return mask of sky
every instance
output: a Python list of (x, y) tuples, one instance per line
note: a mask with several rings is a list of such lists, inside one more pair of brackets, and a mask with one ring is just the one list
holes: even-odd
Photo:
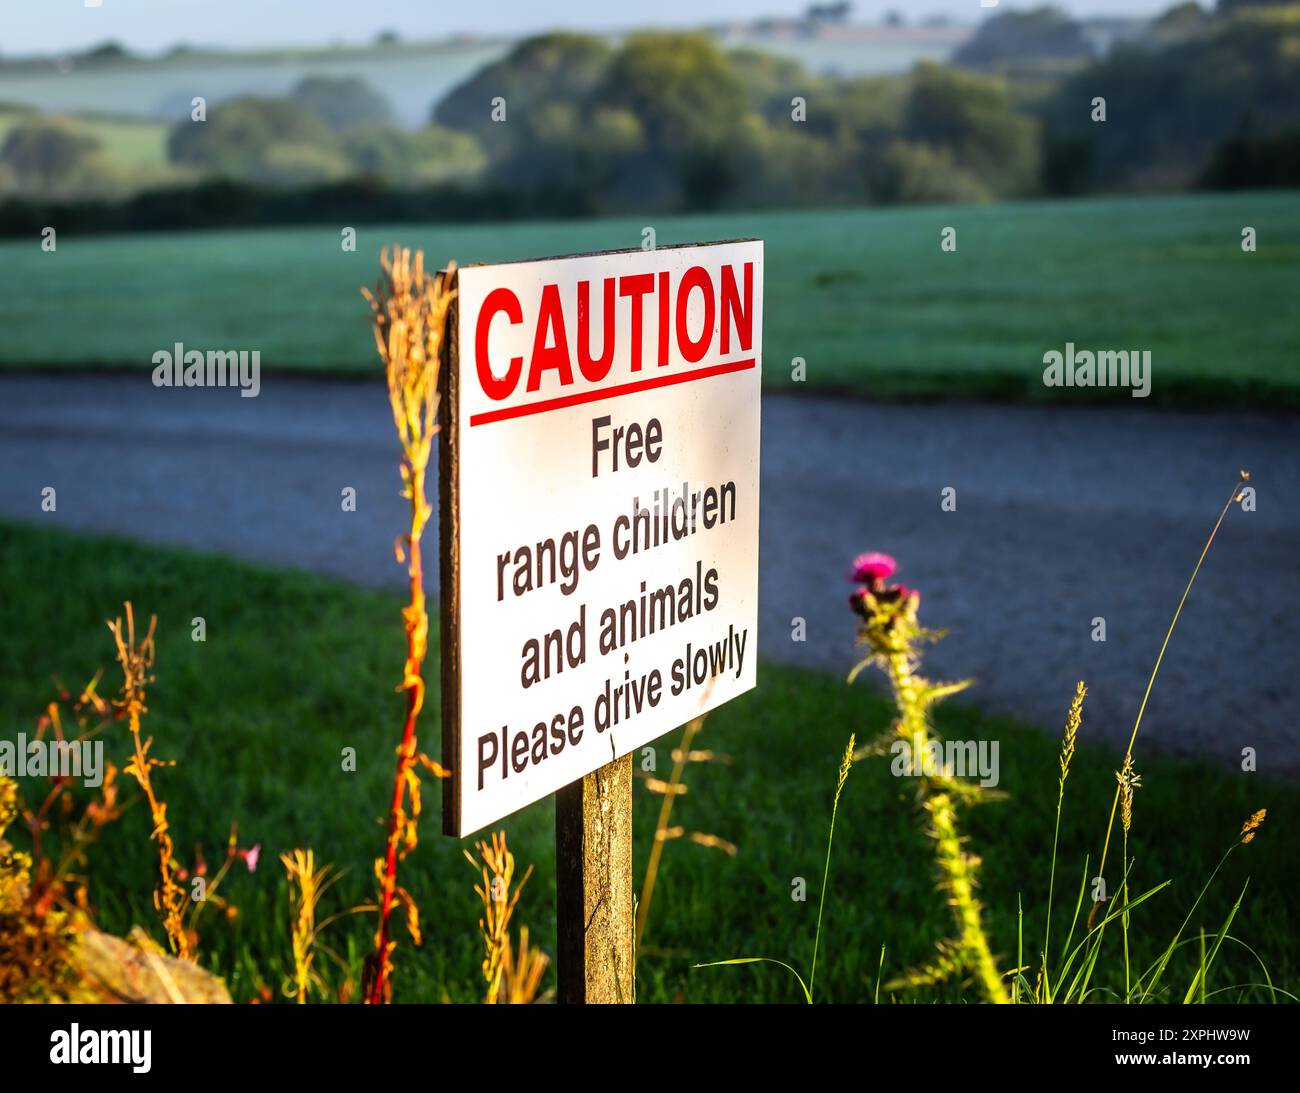
[[(181, 41), (197, 45), (244, 47), (369, 42), (379, 30), (392, 28), (408, 39), (440, 38), (459, 33), (512, 36), (560, 27), (584, 30), (615, 30), (638, 26), (686, 26), (770, 16), (794, 16), (806, 8), (806, 0), (487, 0), (462, 5), (449, 0), (0, 0), (0, 54), (71, 52), (111, 38), (141, 52), (159, 51)], [(856, 21), (877, 21), (888, 10), (899, 10), (909, 22), (937, 12), (972, 23), (992, 13), (973, 0), (855, 0), (853, 12)], [(1075, 15), (1146, 15), (1168, 8), (1174, 0), (1055, 0)], [(1001, 0), (998, 6), (1036, 6), (1039, 0), (1013, 5)]]

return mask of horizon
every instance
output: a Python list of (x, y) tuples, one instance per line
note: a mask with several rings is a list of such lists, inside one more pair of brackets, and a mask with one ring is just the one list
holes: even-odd
[[(262, 0), (101, 0), (98, 7), (86, 7), (95, 0), (45, 0), (40, 8), (13, 0), (0, 0), (0, 56), (27, 56), (79, 52), (111, 40), (136, 53), (155, 54), (177, 46), (234, 50), (349, 47), (370, 45), (381, 32), (393, 31), (406, 41), (437, 41), (459, 37), (512, 38), (559, 30), (594, 33), (617, 33), (640, 28), (696, 28), (768, 18), (793, 20), (806, 12), (805, 0), (710, 0), (706, 7), (693, 0), (670, 0), (621, 6), (616, 13), (598, 0), (570, 0), (559, 19), (552, 9), (528, 0), (500, 0), (495, 6), (458, 12), (454, 23), (440, 22), (437, 14), (407, 0), (372, 0), (361, 9), (349, 0), (316, 0), (310, 12), (311, 33), (299, 34), (304, 14), (285, 3), (269, 4)], [(1024, 10), (1034, 4), (999, 4), (985, 9), (977, 0), (923, 0), (919, 3), (860, 0), (852, 5), (851, 24), (879, 24), (888, 12), (898, 11), (911, 27), (932, 16), (943, 16), (970, 27), (1003, 11)], [(1061, 0), (1056, 4), (1075, 18), (1145, 18), (1171, 7), (1171, 0)]]

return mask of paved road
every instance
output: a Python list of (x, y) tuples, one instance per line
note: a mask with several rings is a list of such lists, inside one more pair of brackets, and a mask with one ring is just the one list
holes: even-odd
[[(1259, 495), (1256, 512), (1232, 511), (1198, 582), (1167, 659), (1142, 732), (1147, 746), (1233, 764), (1244, 744), (1257, 748), (1262, 773), (1300, 777), (1300, 419), (1262, 414), (1153, 414), (1125, 406), (1103, 409), (945, 405), (880, 406), (827, 399), (768, 395), (763, 420), (761, 652), (768, 658), (844, 671), (852, 663), (852, 620), (845, 605), (847, 560), (860, 549), (883, 549), (899, 557), (906, 582), (923, 590), (925, 621), (952, 631), (929, 659), (934, 674), (978, 676), (974, 700), (1057, 730), (1078, 676), (1091, 686), (1085, 733), (1124, 742), (1172, 608), (1239, 467), (1249, 468)], [(240, 399), (234, 390), (155, 390), (146, 377), (0, 375), (0, 514), (33, 522), (112, 531), (326, 573), (373, 585), (401, 585), (390, 544), (403, 519), (387, 400), (380, 385), (269, 377), (257, 399)], [(40, 489), (58, 487), (58, 513), (40, 513)], [(340, 489), (357, 488), (359, 512), (341, 512)], [(807, 641), (791, 642), (791, 619), (807, 619)], [(941, 491), (956, 488), (956, 511), (942, 511)], [(1096, 617), (1105, 618), (1106, 642), (1091, 640)]]

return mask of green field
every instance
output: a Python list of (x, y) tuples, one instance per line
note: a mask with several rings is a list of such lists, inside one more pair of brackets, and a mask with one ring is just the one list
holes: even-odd
[[(187, 115), (192, 94), (203, 93), (214, 103), (243, 95), (284, 96), (306, 76), (362, 79), (388, 100), (400, 125), (414, 128), (426, 123), (434, 104), (477, 71), (505, 55), (514, 43), (509, 38), (460, 38), (437, 41), (413, 41), (376, 47), (338, 45), (324, 48), (272, 48), (247, 51), (193, 49), (158, 59), (138, 57), (109, 63), (73, 64), (63, 71), (50, 64), (0, 62), (0, 102), (21, 102), (49, 111), (72, 113), (96, 111), (175, 119)], [(813, 72), (853, 75), (904, 72), (920, 60), (942, 60), (971, 33), (966, 28), (878, 28), (871, 35), (834, 38), (750, 34), (738, 27), (717, 36), (724, 49), (753, 49), (794, 59)], [(603, 36), (613, 44), (622, 35)]]
[[(263, 982), (278, 992), (289, 958), (289, 902), (278, 853), (304, 844), (348, 873), (320, 907), (323, 916), (368, 898), (370, 863), (380, 846), (402, 700), (393, 690), (404, 652), (397, 597), (305, 575), (257, 569), (218, 558), (1, 524), (0, 579), (7, 591), (0, 641), (0, 737), (28, 731), (60, 681), (74, 688), (105, 665), (104, 694), (117, 685), (105, 621), (130, 597), (138, 610), (160, 615), (156, 675), (145, 725), (158, 756), (178, 763), (155, 773), (183, 857), (200, 841), (213, 861), (233, 819), (242, 845), (262, 844), (257, 873), (236, 870), (222, 892), (240, 907), (232, 925), (211, 916), (203, 929), (203, 961), (227, 977), (236, 1000), (253, 998)], [(638, 967), (638, 993), (643, 1001), (796, 1001), (799, 990), (780, 969), (737, 967), (692, 970), (693, 963), (744, 955), (773, 955), (806, 969), (811, 951), (831, 794), (840, 753), (851, 731), (866, 742), (887, 727), (891, 713), (875, 691), (837, 677), (762, 664), (757, 689), (713, 714), (696, 744), (730, 755), (732, 762), (691, 766), (673, 821), (736, 842), (735, 858), (682, 841), (668, 845)], [(1300, 969), (1300, 894), (1295, 885), (1300, 789), (1139, 755), (1142, 778), (1130, 846), (1137, 889), (1174, 882), (1132, 915), (1134, 962), (1143, 968), (1162, 950), (1248, 813), (1265, 806), (1270, 814), (1257, 841), (1233, 854), (1189, 928), (1216, 931), (1248, 876), (1253, 879), (1231, 933), (1258, 951), (1277, 986), (1295, 990)], [(883, 944), (886, 979), (925, 959), (950, 928), (910, 784), (890, 776), (888, 757), (861, 761), (851, 771), (839, 814), (817, 985), (820, 1001), (870, 1000)], [(969, 813), (970, 850), (984, 858), (982, 900), (1004, 968), (1016, 959), (1017, 898), (1024, 898), (1026, 949), (1041, 935), (1057, 783), (1056, 735), (948, 705), (938, 722), (954, 738), (999, 740), (1004, 801)], [(395, 999), (405, 1001), (473, 1000), (480, 990), (475, 879), (456, 842), (437, 833), (438, 790), (430, 788), (421, 844), (403, 868), (403, 880), (420, 904), (426, 945), (398, 949)], [(160, 936), (150, 896), (157, 870), (148, 814), (137, 801), (91, 854), (89, 893), (102, 925), (118, 933), (139, 922)], [(1097, 854), (1114, 791), (1117, 756), (1091, 748), (1087, 714), (1068, 786), (1054, 936), (1065, 931), (1086, 854)], [(553, 810), (543, 801), (503, 823), (520, 863), (536, 866), (516, 917), (554, 954)], [(1209, 992), (1264, 980), (1248, 950), (1228, 942), (1210, 975)], [(369, 922), (345, 918), (325, 936), (356, 972), (371, 937)], [(638, 881), (659, 802), (638, 786), (634, 808)], [(1109, 989), (1123, 984), (1117, 931), (1108, 938), (1094, 981)], [(1176, 957), (1167, 982), (1181, 1000), (1196, 960), (1192, 945)], [(1212, 995), (1214, 1001), (1261, 1000), (1266, 992), (1255, 988)], [(122, 760), (126, 729), (108, 729), (108, 755)], [(340, 750), (357, 748), (357, 772), (340, 771)], [(207, 619), (207, 642), (190, 640), (194, 615)], [(957, 997), (958, 987), (910, 995), (915, 1000)], [(807, 902), (791, 900), (794, 877), (807, 880)], [(433, 717), (423, 727), (424, 745), (437, 753)], [(656, 745), (665, 766), (673, 736)], [(437, 679), (436, 645), (427, 670)]]
[(510, 46), (505, 39), (407, 44), (383, 48), (278, 49), (251, 51), (190, 51), (155, 60), (139, 58), (113, 63), (74, 64), (62, 71), (51, 65), (0, 65), (0, 101), (28, 104), (45, 111), (74, 114), (97, 111), (163, 120), (169, 124), (188, 115), (192, 96), (202, 94), (213, 104), (248, 95), (282, 97), (307, 76), (362, 79), (386, 97), (401, 125), (413, 127), (426, 123), (433, 104), (484, 65), (499, 58)]
[[(754, 236), (766, 240), (765, 365), (768, 386), (789, 387), (792, 357), (806, 360), (809, 386), (887, 397), (959, 395), (1038, 400), (1092, 397), (1132, 404), (1128, 391), (1044, 388), (1042, 354), (1071, 340), (1082, 349), (1149, 349), (1153, 356), (1152, 404), (1300, 406), (1300, 330), (1294, 310), (1300, 283), (1300, 204), (1295, 193), (1266, 194), (1114, 199), (1013, 205), (800, 212), (460, 226), (361, 227), (357, 253), (342, 252), (338, 228), (78, 238), (62, 234), (56, 254), (42, 253), (37, 239), (0, 244), (0, 363), (7, 366), (147, 366), (154, 351), (180, 341), (191, 347), (260, 349), (265, 367), (367, 373), (377, 369), (358, 286), (374, 279), (380, 245), (396, 240), (425, 249), (432, 260), (470, 263), (639, 246), (644, 225), (654, 226), (659, 244)], [(1258, 252), (1244, 254), (1239, 243), (1244, 225), (1258, 231)], [(940, 251), (940, 232), (946, 225), (957, 228), (957, 252)]]
[[(166, 143), (168, 125), (164, 122), (150, 119), (120, 116), (87, 114), (76, 116), (66, 116), (62, 119), (75, 130), (99, 139), (102, 143), (104, 152), (113, 160), (126, 167), (163, 169), (167, 166)], [(50, 120), (38, 113), (25, 109), (0, 105), (0, 147), (12, 129), (19, 125)]]

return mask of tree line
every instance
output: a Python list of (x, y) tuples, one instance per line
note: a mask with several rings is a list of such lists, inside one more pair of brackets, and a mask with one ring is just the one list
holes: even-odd
[[(397, 128), (383, 98), (357, 79), (310, 78), (283, 99), (243, 98), (212, 106), (201, 120), (180, 120), (167, 136), (167, 156), (181, 183), (132, 195), (77, 190), (71, 182), (95, 175), (95, 142), (61, 123), (38, 120), (14, 126), (0, 150), (0, 166), (52, 199), (81, 197), (82, 219), (143, 228), (191, 214), (206, 222), (219, 213), (245, 223), (328, 218), (355, 206), (362, 220), (506, 215), (572, 215), (917, 202), (963, 202), (1099, 192), (1300, 185), (1300, 5), (1254, 0), (1223, 0), (1215, 12), (1182, 2), (1151, 23), (1141, 37), (1094, 56), (1078, 25), (1051, 7), (990, 18), (949, 64), (922, 63), (905, 75), (853, 77), (813, 74), (795, 60), (751, 50), (726, 51), (704, 33), (635, 33), (619, 42), (567, 32), (530, 38), (473, 75), (434, 106), (427, 125), (412, 132)], [(6, 207), (0, 222), (29, 221), (43, 206), (30, 200)]]

